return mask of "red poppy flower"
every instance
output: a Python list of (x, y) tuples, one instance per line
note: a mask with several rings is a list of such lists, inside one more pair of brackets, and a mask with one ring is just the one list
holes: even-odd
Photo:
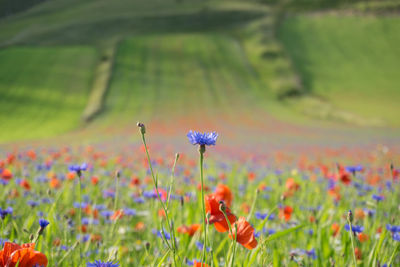
[(333, 223), (331, 227), (332, 235), (335, 236), (338, 234), (340, 227), (341, 226), (337, 223)]
[[(254, 236), (254, 228), (248, 223), (244, 217), (240, 217), (239, 220), (234, 223), (232, 227), (233, 235), (235, 238), (235, 224), (237, 228), (237, 236), (236, 241), (248, 249), (254, 249), (257, 245), (258, 243)], [(230, 233), (229, 236), (232, 240), (232, 236)]]
[(204, 263), (198, 262), (195, 260), (194, 259), (193, 266), (196, 267), (209, 267), (209, 265)]
[(300, 189), (300, 185), (296, 182), (294, 178), (288, 178), (286, 182), (286, 186), (287, 190), (292, 191), (290, 192), (294, 192)]
[(33, 243), (28, 244), (24, 244), (21, 246), (17, 244), (9, 242), (5, 242), (4, 247), (0, 252), (0, 266), (9, 267), (14, 267), (18, 264), (19, 267), (47, 266), (48, 261), (46, 256), (39, 252), (34, 250), (35, 244)]
[(358, 233), (357, 238), (358, 236), (358, 238), (361, 243), (365, 242), (369, 240), (369, 236), (367, 234), (363, 233)]
[(123, 216), (124, 218), (124, 214), (123, 210), (118, 210), (114, 212), (114, 214), (109, 218), (112, 220), (117, 220), (122, 218)]
[(286, 220), (284, 221), (289, 221), (291, 217), (292, 211), (293, 213), (293, 208), (290, 206), (286, 206), (282, 208), (280, 208), (279, 214), (279, 218), (284, 219)]
[(177, 228), (177, 232), (184, 234), (189, 234), (187, 235), (192, 236), (200, 229), (201, 225), (199, 224), (193, 224), (189, 226), (183, 225)]
[(255, 180), (256, 176), (254, 172), (249, 172), (248, 175), (248, 180), (251, 181)]
[[(216, 199), (214, 195), (210, 195), (205, 197), (205, 205), (206, 213), (210, 213), (209, 222), (210, 224), (214, 224), (215, 228), (218, 232), (224, 232), (228, 231), (229, 227), (223, 213), (223, 212), (219, 210), (220, 204)], [(229, 207), (224, 208), (228, 218), (228, 219), (231, 224), (236, 221), (236, 216), (230, 212)]]
[(2, 178), (6, 180), (10, 180), (13, 176), (12, 172), (8, 169), (3, 169), (1, 175)]
[(24, 179), (20, 182), (20, 186), (24, 188), (25, 190), (29, 191), (31, 190), (31, 186), (29, 182), (25, 179)]
[(351, 183), (351, 175), (345, 171), (340, 171), (339, 175), (339, 179), (343, 184), (348, 185)]
[(54, 189), (57, 189), (61, 187), (61, 182), (56, 178), (52, 178), (50, 181), (50, 187)]
[(354, 250), (354, 252), (356, 256), (357, 259), (360, 260), (361, 260), (362, 256), (362, 253), (360, 248), (356, 247)]
[(91, 178), (91, 182), (93, 185), (97, 185), (99, 181), (99, 180), (98, 176), (92, 176)]
[(217, 201), (224, 201), (227, 206), (230, 207), (232, 202), (233, 196), (233, 195), (229, 187), (223, 184), (218, 184), (215, 191), (214, 195), (215, 195)]

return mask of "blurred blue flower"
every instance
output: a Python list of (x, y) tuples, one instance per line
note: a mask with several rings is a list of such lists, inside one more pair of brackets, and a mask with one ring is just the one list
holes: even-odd
[(400, 242), (400, 234), (399, 233), (395, 233), (393, 236), (393, 240)]
[(372, 198), (378, 202), (384, 200), (384, 196), (380, 195), (376, 195), (374, 194), (373, 193)]
[(138, 212), (134, 209), (127, 208), (123, 210), (124, 214), (128, 216), (135, 216), (137, 213)]
[(0, 217), (4, 220), (7, 215), (12, 215), (13, 211), (14, 210), (10, 207), (7, 207), (7, 208), (3, 210), (0, 207)]
[(315, 251), (315, 249), (313, 248), (310, 250), (304, 250), (305, 254), (309, 257), (315, 260), (317, 257)]
[(39, 206), (39, 202), (32, 200), (28, 200), (26, 203), (33, 208), (37, 206)]
[[(195, 243), (197, 248), (200, 250), (204, 249), (203, 248), (203, 243), (199, 241), (195, 241), (197, 242)], [(210, 247), (206, 247), (206, 251), (208, 252), (212, 250), (211, 249)]]
[(68, 169), (69, 171), (73, 171), (77, 173), (79, 173), (83, 171), (86, 171), (88, 167), (87, 163), (82, 163), (81, 165), (75, 164), (69, 166)]
[(190, 143), (193, 145), (205, 145), (209, 146), (211, 145), (215, 145), (218, 135), (216, 132), (206, 133), (202, 133), (190, 130), (187, 135), (188, 138)]
[(111, 262), (113, 261), (104, 262), (96, 260), (92, 263), (88, 262), (87, 265), (87, 267), (119, 267), (119, 264), (117, 263)]
[[(363, 226), (352, 225), (352, 229), (353, 233), (359, 233), (363, 232), (364, 228)], [(346, 231), (350, 231), (350, 227), (349, 224), (346, 224), (344, 228), (345, 228)]]
[(390, 225), (391, 224), (386, 224), (386, 228), (387, 230), (392, 232), (393, 233), (400, 232), (400, 226)]
[(357, 165), (355, 166), (347, 166), (345, 167), (346, 171), (353, 173), (358, 172), (363, 170), (363, 167), (361, 165)]

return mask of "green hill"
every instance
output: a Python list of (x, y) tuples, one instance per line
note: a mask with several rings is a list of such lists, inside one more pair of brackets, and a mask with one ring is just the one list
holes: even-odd
[[(132, 118), (170, 117), (178, 114), (191, 115), (201, 113), (204, 108), (210, 116), (230, 114), (233, 118), (242, 112), (253, 113), (255, 107), (280, 119), (305, 123), (315, 122), (314, 117), (355, 124), (373, 125), (375, 121), (387, 125), (398, 125), (396, 119), (399, 77), (394, 74), (399, 65), (398, 35), (399, 17), (376, 17), (360, 16), (334, 17), (323, 14), (316, 16), (295, 16), (285, 20), (278, 30), (279, 41), (276, 36), (278, 16), (275, 8), (258, 1), (136, 0), (54, 0), (41, 3), (17, 14), (0, 19), (0, 90), (1, 112), (8, 115), (1, 117), (0, 122), (5, 130), (0, 133), (0, 142), (54, 136), (79, 128), (86, 123), (82, 119), (82, 113), (90, 107), (104, 107), (94, 123), (111, 124), (116, 120), (132, 122)], [(88, 97), (92, 92), (99, 97)]]
[[(400, 77), (399, 73), (400, 59), (400, 17), (396, 16), (383, 17), (367, 16), (317, 15), (313, 16), (299, 16), (288, 19), (281, 27), (279, 36), (293, 61), (296, 69), (300, 73), (305, 88), (325, 102), (330, 104), (336, 109), (354, 114), (390, 125), (400, 125), (398, 117), (400, 113)], [(303, 104), (310, 105), (307, 101)]]

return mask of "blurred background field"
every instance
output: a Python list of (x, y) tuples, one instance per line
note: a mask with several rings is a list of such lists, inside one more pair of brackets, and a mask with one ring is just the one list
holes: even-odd
[(185, 132), (191, 127), (215, 129), (227, 135), (241, 130), (244, 136), (300, 132), (312, 139), (318, 131), (321, 136), (341, 134), (347, 138), (366, 133), (381, 140), (395, 139), (399, 132), (400, 68), (400, 5), (398, 1), (381, 1), (269, 0), (251, 1), (211, 0), (205, 1), (189, 0), (111, 1), (103, 0), (73, 1), (61, 0), (21, 1), (1, 0), (0, 5), (0, 123), (0, 143), (39, 140), (47, 140), (62, 135), (90, 139), (96, 136), (130, 131), (136, 120), (148, 121), (159, 134)]

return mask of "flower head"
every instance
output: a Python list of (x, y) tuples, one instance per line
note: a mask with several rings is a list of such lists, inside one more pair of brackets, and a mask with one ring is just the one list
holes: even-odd
[(201, 225), (199, 224), (193, 224), (189, 226), (183, 225), (177, 228), (177, 232), (184, 234), (188, 234), (189, 236), (193, 236), (201, 227)]
[(222, 184), (218, 184), (215, 190), (214, 196), (215, 195), (217, 201), (224, 201), (225, 204), (229, 207), (231, 206), (233, 195), (230, 189), (227, 185)]
[[(224, 232), (228, 231), (229, 227), (223, 212), (220, 209), (220, 205), (221, 205), (216, 199), (214, 195), (210, 195), (205, 197), (205, 206), (206, 214), (207, 212), (210, 216), (208, 221), (210, 224), (214, 224), (215, 227), (218, 232)], [(230, 211), (229, 207), (225, 207), (225, 212), (227, 216), (229, 221), (231, 224), (236, 221), (236, 216), (230, 212)]]
[(103, 262), (96, 260), (92, 263), (88, 262), (87, 265), (87, 267), (118, 267), (119, 265), (118, 263), (114, 263), (111, 261), (107, 262)]
[(5, 242), (4, 247), (0, 252), (0, 266), (7, 266), (14, 267), (18, 264), (19, 267), (31, 267), (35, 266), (46, 267), (48, 263), (47, 257), (43, 254), (39, 252), (34, 250), (35, 244), (33, 243), (28, 244), (24, 244), (21, 246), (17, 244), (9, 242)]
[(45, 228), (49, 225), (49, 221), (48, 221), (44, 219), (39, 219), (39, 222), (40, 228), (44, 229)]
[(215, 145), (218, 135), (216, 132), (206, 133), (202, 133), (190, 130), (187, 135), (188, 138), (191, 144), (196, 145), (205, 145), (209, 146), (211, 145)]
[[(257, 245), (258, 243), (254, 235), (254, 228), (248, 223), (244, 217), (240, 217), (239, 220), (234, 223), (234, 226), (238, 227), (237, 228), (237, 234), (236, 241), (248, 249), (254, 249)], [(234, 231), (235, 227), (232, 227), (232, 231), (236, 232)], [(232, 240), (232, 236), (230, 233), (229, 236)]]
[(69, 171), (79, 173), (83, 171), (86, 171), (88, 167), (87, 163), (82, 163), (81, 165), (75, 164), (71, 165), (68, 167)]
[[(363, 232), (364, 228), (363, 226), (353, 225), (352, 224), (351, 228), (354, 234), (355, 233), (359, 233)], [(348, 224), (345, 225), (345, 230), (348, 231), (350, 231), (350, 225)]]
[(7, 208), (3, 210), (0, 207), (0, 215), (1, 219), (3, 219), (4, 220), (7, 215), (11, 215), (13, 213), (13, 209), (10, 207)]
[(289, 221), (293, 212), (293, 208), (290, 206), (285, 206), (281, 208), (280, 207), (279, 214), (279, 218), (284, 219), (286, 220), (284, 221)]

